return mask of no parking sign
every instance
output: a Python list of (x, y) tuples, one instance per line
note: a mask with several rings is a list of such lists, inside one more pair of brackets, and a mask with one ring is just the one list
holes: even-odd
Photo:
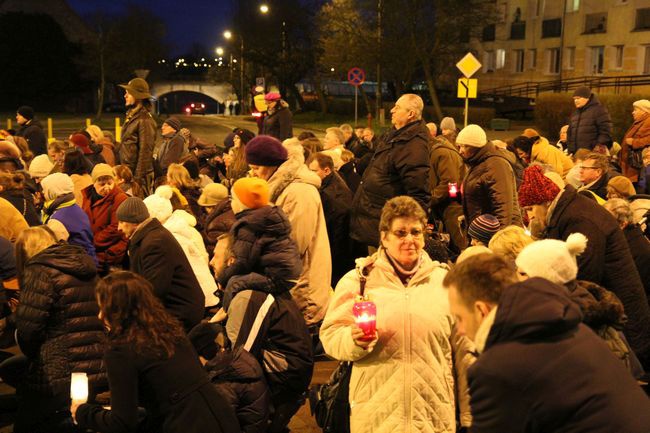
[(362, 68), (354, 67), (349, 70), (347, 75), (348, 77), (348, 81), (351, 85), (355, 86), (359, 86), (365, 82), (365, 72)]

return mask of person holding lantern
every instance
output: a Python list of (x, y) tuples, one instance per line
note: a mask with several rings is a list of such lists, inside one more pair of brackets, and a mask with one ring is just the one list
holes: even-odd
[(351, 411), (350, 424), (352, 433), (379, 432), (401, 433), (412, 432), (456, 432), (456, 403), (460, 404), (461, 426), (468, 426), (471, 422), (466, 383), (466, 370), (474, 360), (469, 340), (455, 333), (453, 320), (442, 282), (447, 272), (446, 266), (430, 259), (423, 250), (427, 215), (414, 198), (399, 196), (388, 201), (383, 208), (379, 225), (381, 245), (378, 251), (370, 257), (358, 259), (356, 270), (350, 271), (339, 281), (322, 326), (320, 336), (325, 352), (340, 361), (353, 361), (349, 398)]

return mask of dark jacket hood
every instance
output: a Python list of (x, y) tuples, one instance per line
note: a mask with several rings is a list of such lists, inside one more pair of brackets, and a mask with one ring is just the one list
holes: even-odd
[(593, 329), (597, 329), (604, 326), (611, 326), (617, 329), (622, 329), (627, 319), (624, 313), (624, 308), (621, 302), (614, 293), (590, 281), (577, 280), (566, 285), (570, 291), (570, 296), (573, 301), (580, 306), (583, 316), (583, 323)]
[(245, 224), (249, 229), (258, 232), (264, 232), (266, 235), (276, 237), (285, 237), (290, 235), (291, 231), (291, 226), (289, 221), (280, 208), (276, 206), (266, 206), (255, 210), (249, 209), (241, 212), (235, 215), (237, 220), (236, 225), (240, 227)]
[(227, 382), (231, 381), (240, 382), (248, 382), (262, 380), (264, 373), (256, 358), (247, 351), (242, 346), (232, 351), (221, 351), (205, 365), (212, 382)]
[(500, 157), (504, 159), (511, 165), (512, 165), (514, 161), (509, 160), (507, 156), (502, 152), (500, 152), (492, 142), (488, 141), (486, 145), (478, 150), (479, 151), (464, 161), (471, 166), (476, 166), (483, 162), (487, 159), (491, 157)]
[(493, 345), (513, 341), (533, 341), (548, 340), (574, 330), (582, 320), (582, 314), (577, 304), (572, 301), (566, 288), (540, 278), (533, 278), (523, 282), (514, 284), (503, 291), (494, 323), (491, 329), (486, 344), (486, 350)]
[(94, 278), (97, 272), (95, 264), (93, 260), (81, 246), (59, 243), (49, 247), (37, 254), (28, 261), (27, 265), (37, 264), (46, 267), (53, 268), (82, 280), (88, 280)]

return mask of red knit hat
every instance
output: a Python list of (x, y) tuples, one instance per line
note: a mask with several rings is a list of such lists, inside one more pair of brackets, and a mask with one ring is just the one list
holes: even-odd
[(94, 152), (90, 148), (90, 141), (84, 134), (80, 133), (75, 133), (70, 137), (69, 141), (71, 142), (85, 154), (90, 154)]
[(540, 166), (534, 165), (528, 167), (524, 172), (522, 182), (518, 192), (520, 205), (524, 207), (528, 206), (537, 205), (553, 201), (561, 189), (551, 180), (545, 176)]

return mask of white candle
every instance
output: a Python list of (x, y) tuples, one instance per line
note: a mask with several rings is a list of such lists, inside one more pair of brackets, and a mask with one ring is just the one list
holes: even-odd
[(82, 403), (86, 403), (88, 399), (88, 378), (86, 372), (74, 372), (71, 376), (71, 381), (70, 396), (73, 401)]

